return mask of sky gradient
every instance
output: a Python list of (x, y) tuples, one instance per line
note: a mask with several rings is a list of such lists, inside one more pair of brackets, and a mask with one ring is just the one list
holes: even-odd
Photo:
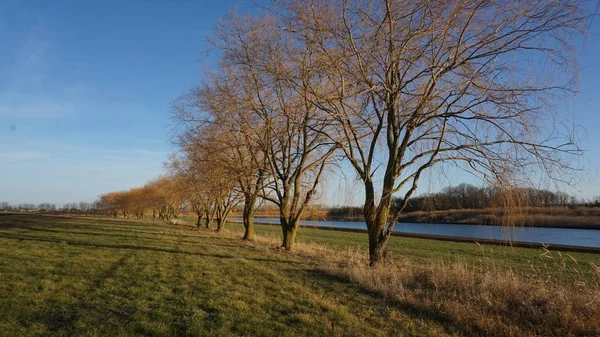
[[(170, 143), (169, 103), (200, 80), (200, 70), (211, 62), (205, 56), (208, 49), (205, 40), (219, 18), (233, 6), (242, 10), (250, 8), (251, 1), (222, 1), (217, 3), (196, 1), (4, 1), (0, 2), (0, 201), (8, 201), (14, 204), (50, 202), (60, 204), (69, 202), (94, 201), (98, 194), (140, 186), (164, 171), (163, 164), (174, 148)], [(589, 164), (582, 183), (567, 192), (584, 197), (600, 195), (598, 172), (600, 165), (600, 133), (597, 129), (600, 124), (600, 19), (596, 18), (587, 39), (577, 44), (581, 70), (580, 94), (568, 104), (575, 115), (575, 122), (588, 130), (580, 134)], [(342, 183), (335, 177), (331, 178), (326, 202), (330, 204), (357, 203), (359, 198), (342, 191), (343, 185), (352, 187), (352, 173), (349, 182)]]

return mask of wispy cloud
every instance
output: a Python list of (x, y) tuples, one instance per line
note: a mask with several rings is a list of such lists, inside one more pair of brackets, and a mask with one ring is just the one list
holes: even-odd
[(118, 135), (119, 138), (124, 140), (125, 141), (132, 142), (138, 144), (144, 144), (151, 145), (164, 144), (166, 140), (159, 138), (143, 138), (124, 135)]
[(10, 151), (6, 152), (0, 152), (0, 164), (20, 163), (23, 162), (35, 160), (49, 157), (50, 155), (45, 153), (34, 151)]
[(51, 45), (47, 27), (41, 21), (38, 17), (26, 33), (19, 38), (19, 43), (8, 50), (9, 53), (12, 48), (13, 59), (13, 63), (10, 68), (12, 72), (5, 79), (13, 90), (20, 91), (27, 91), (43, 85), (47, 75), (48, 63), (47, 58), (48, 50)]
[[(83, 158), (86, 156), (91, 156), (96, 159), (106, 158), (107, 159), (127, 159), (143, 157), (160, 158), (166, 158), (169, 152), (145, 148), (114, 148), (86, 146), (66, 142), (54, 141), (28, 141), (18, 144), (0, 143), (0, 146), (5, 152), (0, 151), (0, 156), (7, 156), (10, 154), (23, 154), (23, 159), (27, 158), (26, 154), (39, 154), (39, 156), (32, 155), (30, 159), (44, 158), (49, 156), (56, 157), (72, 157)], [(18, 159), (18, 156), (13, 157)]]
[(153, 156), (166, 155), (167, 153), (163, 151), (159, 151), (140, 149), (132, 149), (133, 152), (138, 153), (144, 155), (149, 155)]
[(51, 142), (34, 142), (27, 145), (29, 147), (33, 146), (35, 147), (39, 146), (57, 153), (71, 153), (97, 155), (111, 155), (129, 157), (133, 155), (156, 156), (166, 156), (168, 152), (141, 148), (109, 148), (103, 147), (83, 146), (71, 143)]
[(9, 118), (39, 119), (44, 118), (53, 119), (66, 117), (72, 114), (74, 105), (71, 102), (58, 99), (35, 99), (32, 101), (23, 101), (19, 100), (8, 103), (6, 97), (0, 96), (1, 103), (0, 104), (0, 117)]
[(51, 57), (52, 41), (49, 30), (40, 18), (35, 17), (32, 25), (27, 32), (15, 40), (20, 42), (5, 47), (5, 51), (9, 56), (10, 64), (7, 72), (0, 72), (0, 118), (25, 119), (51, 119), (62, 118), (75, 114), (79, 94), (77, 85), (67, 84), (58, 85), (48, 77), (52, 68)]

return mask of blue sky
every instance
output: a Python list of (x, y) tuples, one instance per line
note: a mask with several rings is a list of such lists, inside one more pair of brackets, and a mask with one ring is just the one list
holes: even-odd
[[(142, 185), (164, 171), (163, 163), (174, 149), (169, 140), (169, 103), (191, 86), (199, 82), (201, 68), (210, 62), (203, 56), (208, 49), (203, 39), (209, 34), (217, 21), (232, 5), (244, 10), (254, 1), (222, 1), (218, 2), (186, 1), (19, 1), (3, 0), (0, 4), (0, 201), (23, 203), (94, 201), (98, 194)], [(600, 133), (596, 129), (600, 124), (600, 36), (600, 19), (596, 19), (586, 42), (578, 45), (582, 72), (580, 95), (569, 105), (575, 114), (577, 123), (586, 127), (588, 132), (582, 138), (591, 165), (585, 179), (575, 192), (584, 196), (600, 195), (600, 185), (597, 181), (597, 171), (600, 166)], [(356, 203), (355, 197), (348, 199), (347, 194), (339, 191), (340, 183), (332, 177), (327, 198), (329, 203)]]
[(93, 201), (99, 193), (142, 185), (163, 171), (163, 163), (173, 149), (169, 141), (169, 103), (198, 81), (205, 47), (204, 36), (209, 34), (217, 19), (227, 12), (229, 4), (192, 1), (37, 1), (1, 1), (0, 9), (0, 200), (21, 203)]

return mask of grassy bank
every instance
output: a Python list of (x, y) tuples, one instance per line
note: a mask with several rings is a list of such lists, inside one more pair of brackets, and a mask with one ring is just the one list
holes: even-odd
[(600, 256), (593, 254), (556, 252), (406, 238), (391, 238), (389, 265), (375, 269), (365, 268), (366, 237), (362, 234), (303, 229), (299, 234), (297, 252), (277, 250), (280, 232), (275, 226), (257, 226), (259, 240), (254, 243), (240, 242), (241, 224), (230, 224), (226, 232), (218, 235), (210, 231), (195, 231), (190, 227), (117, 219), (102, 219), (28, 215), (0, 215), (0, 336), (62, 335), (110, 336), (141, 335), (157, 336), (240, 335), (393, 335), (397, 336), (522, 335), (593, 335), (600, 334), (599, 273)]

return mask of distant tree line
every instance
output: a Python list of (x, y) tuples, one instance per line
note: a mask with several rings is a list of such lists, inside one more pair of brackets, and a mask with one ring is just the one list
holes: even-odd
[(169, 220), (178, 217), (186, 205), (183, 186), (181, 182), (181, 178), (175, 175), (160, 177), (147, 183), (145, 186), (124, 191), (117, 191), (101, 195), (100, 199), (97, 203), (98, 210), (105, 215), (113, 217), (121, 216), (142, 219), (148, 215), (154, 219)]
[(98, 202), (88, 203), (90, 202), (67, 203), (60, 207), (52, 203), (42, 203), (38, 204), (26, 203), (22, 203), (13, 205), (6, 201), (4, 202), (0, 202), (0, 212), (49, 212), (72, 213), (77, 213), (96, 214), (100, 213), (100, 206)]
[(0, 212), (45, 212), (79, 214), (102, 215), (114, 217), (119, 216), (141, 219), (148, 216), (155, 219), (168, 220), (178, 217), (185, 208), (193, 206), (193, 202), (185, 198), (186, 189), (183, 183), (182, 176), (178, 175), (168, 175), (150, 181), (145, 186), (124, 191), (111, 192), (99, 196), (99, 200), (92, 203), (85, 202), (73, 203), (67, 203), (60, 207), (50, 203), (35, 204), (25, 203), (12, 205), (8, 202), (0, 202)]
[[(425, 194), (413, 197), (409, 200), (405, 209), (406, 212), (460, 209), (483, 209), (503, 206), (498, 203), (499, 193), (507, 194), (506, 189), (499, 190), (492, 186), (479, 187), (464, 183), (454, 186), (446, 187), (438, 192)], [(526, 188), (514, 188), (509, 191), (519, 206), (548, 207), (548, 206), (591, 205), (600, 201), (600, 197), (592, 200), (579, 200), (575, 197), (560, 191), (556, 192), (544, 189)], [(397, 197), (394, 201), (395, 205), (400, 205), (403, 200)]]
[[(99, 215), (114, 217), (120, 216), (141, 219), (149, 217), (153, 219), (168, 220), (179, 217), (182, 212), (190, 212), (197, 215), (197, 225), (199, 226), (204, 218), (207, 229), (215, 222), (223, 224), (227, 219), (217, 219), (218, 214), (225, 214), (218, 211), (216, 202), (212, 207), (209, 203), (210, 198), (206, 198), (206, 206), (194, 197), (199, 195), (187, 192), (190, 187), (185, 177), (180, 174), (171, 174), (154, 180), (142, 187), (107, 193), (100, 196), (99, 200), (92, 202), (66, 203), (61, 208), (52, 203), (43, 203), (39, 204), (23, 203), (12, 205), (8, 202), (0, 202), (0, 212), (48, 212)], [(462, 183), (456, 186), (448, 186), (438, 192), (422, 194), (411, 198), (402, 212), (472, 209), (482, 209), (498, 207), (497, 201), (498, 193), (507, 193), (490, 186), (479, 187), (466, 183)], [(578, 198), (561, 191), (552, 191), (544, 189), (520, 188), (511, 190), (511, 194), (518, 195), (520, 206), (543, 207), (566, 206), (589, 207), (600, 207), (600, 196), (589, 198)], [(363, 208), (359, 206), (319, 206), (326, 211), (326, 219), (363, 219)], [(227, 217), (231, 211), (244, 212), (241, 196), (237, 195), (232, 208), (226, 213)], [(402, 198), (394, 198), (394, 208), (402, 203)], [(278, 210), (272, 205), (259, 208), (265, 210)]]
[(52, 210), (56, 210), (56, 206), (53, 204), (40, 204), (22, 203), (13, 205), (8, 202), (0, 202), (0, 212), (6, 212), (10, 211), (15, 212), (36, 211), (42, 209), (51, 208)]
[[(572, 207), (600, 207), (600, 196), (589, 198), (578, 198), (561, 191), (551, 191), (546, 189), (524, 188), (516, 188), (509, 190), (496, 188), (492, 186), (478, 187), (464, 182), (456, 186), (448, 186), (437, 192), (422, 194), (411, 198), (402, 212), (432, 211), (470, 209), (484, 209), (504, 206), (499, 203), (499, 198), (508, 194), (516, 200), (515, 205), (521, 206), (542, 207), (567, 206)], [(362, 207), (349, 206), (328, 207), (327, 218), (332, 219), (353, 219), (362, 217)], [(394, 207), (399, 207), (402, 203), (402, 198), (394, 198)]]

